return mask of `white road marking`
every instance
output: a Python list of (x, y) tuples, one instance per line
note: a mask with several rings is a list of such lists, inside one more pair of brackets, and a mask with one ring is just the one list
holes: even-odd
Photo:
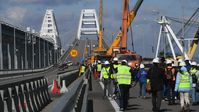
[[(118, 110), (121, 108), (119, 106), (116, 102), (116, 101), (110, 98), (109, 99), (108, 97), (109, 101), (113, 107), (115, 111), (116, 112), (122, 112)], [(99, 82), (102, 88), (103, 90), (104, 88), (104, 84), (101, 82)]]

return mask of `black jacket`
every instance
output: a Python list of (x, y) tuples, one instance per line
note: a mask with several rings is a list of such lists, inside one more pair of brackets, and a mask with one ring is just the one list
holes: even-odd
[(165, 75), (164, 75), (165, 73), (164, 69), (161, 68), (157, 66), (154, 65), (149, 69), (147, 78), (150, 80), (151, 84), (151, 90), (154, 91), (158, 91), (163, 90), (164, 84), (164, 83), (166, 79)]

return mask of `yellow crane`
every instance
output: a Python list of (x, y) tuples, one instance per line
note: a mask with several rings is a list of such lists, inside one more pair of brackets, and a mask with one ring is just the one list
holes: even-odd
[(195, 34), (194, 38), (189, 48), (188, 53), (187, 53), (189, 58), (192, 59), (195, 53), (198, 46), (199, 38), (199, 28), (198, 28), (196, 33)]

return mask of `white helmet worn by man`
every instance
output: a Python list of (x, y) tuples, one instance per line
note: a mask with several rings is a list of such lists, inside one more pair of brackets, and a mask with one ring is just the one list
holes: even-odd
[(155, 63), (159, 63), (159, 58), (154, 58), (152, 62)]

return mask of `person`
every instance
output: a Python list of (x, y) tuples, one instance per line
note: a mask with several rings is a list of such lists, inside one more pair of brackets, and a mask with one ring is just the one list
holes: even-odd
[(139, 92), (139, 96), (137, 97), (140, 97), (144, 99), (146, 98), (146, 91), (147, 77), (147, 72), (146, 72), (144, 64), (140, 64), (140, 70), (138, 72), (136, 76), (136, 80), (139, 81), (139, 85), (140, 89)]
[(96, 76), (99, 77), (101, 72), (102, 66), (102, 65), (100, 60), (98, 60), (97, 66), (97, 70), (96, 70), (98, 75)]
[(113, 80), (112, 80), (114, 85), (114, 89), (113, 96), (111, 96), (115, 99), (117, 99), (118, 95), (117, 96), (118, 92), (117, 79), (116, 80), (117, 76), (116, 77), (117, 70), (118, 66), (119, 68), (118, 58), (116, 57), (114, 58), (113, 59), (113, 63), (111, 67), (112, 72), (111, 77), (112, 75)]
[(180, 102), (181, 108), (181, 112), (188, 111), (190, 111), (190, 107), (189, 107), (190, 105), (189, 94), (191, 90), (192, 80), (192, 78), (188, 71), (186, 67), (186, 64), (183, 60), (180, 64), (181, 67), (178, 73), (177, 74), (175, 86), (175, 91), (178, 91), (180, 95)]
[(190, 59), (188, 58), (186, 58), (185, 61), (186, 66), (185, 66), (189, 72), (191, 70), (191, 66)]
[(196, 85), (198, 81), (198, 73), (199, 73), (197, 69), (197, 63), (196, 62), (192, 62), (191, 64), (192, 66), (190, 72), (190, 73), (192, 77), (193, 82), (192, 89), (192, 105), (197, 105), (199, 94), (196, 90)]
[(111, 96), (111, 91), (110, 93), (111, 87), (110, 88), (111, 82), (110, 78), (111, 80), (110, 76), (111, 78), (110, 74), (110, 65), (109, 61), (105, 61), (104, 66), (101, 71), (100, 78), (101, 82), (103, 78), (104, 88), (104, 98), (107, 96)]
[[(197, 74), (196, 72), (197, 79), (197, 83), (195, 84), (199, 85), (199, 64), (197, 64)], [(196, 89), (196, 100), (198, 106), (199, 104), (199, 89)]]
[(84, 66), (86, 65), (82, 64), (81, 63), (80, 72), (79, 76), (83, 75), (85, 72), (86, 67)]
[(119, 90), (120, 96), (119, 101), (120, 111), (122, 111), (126, 110), (128, 105), (129, 91), (130, 88), (132, 83), (132, 74), (133, 76), (132, 72), (133, 74), (131, 67), (129, 67), (126, 60), (122, 60), (122, 61), (121, 65), (117, 68), (117, 81), (119, 86)]
[(171, 105), (175, 104), (175, 93), (174, 89), (175, 87), (175, 78), (176, 78), (175, 74), (175, 70), (172, 66), (172, 61), (170, 60), (166, 60), (165, 76), (166, 78), (166, 91), (167, 91), (166, 95), (167, 93), (168, 105)]
[(165, 72), (163, 68), (159, 67), (159, 63), (160, 63), (158, 58), (154, 58), (152, 62), (153, 62), (153, 66), (149, 69), (147, 77), (149, 80), (151, 84), (151, 88), (152, 100), (152, 111), (159, 112), (160, 110), (163, 93), (163, 89), (165, 80)]

